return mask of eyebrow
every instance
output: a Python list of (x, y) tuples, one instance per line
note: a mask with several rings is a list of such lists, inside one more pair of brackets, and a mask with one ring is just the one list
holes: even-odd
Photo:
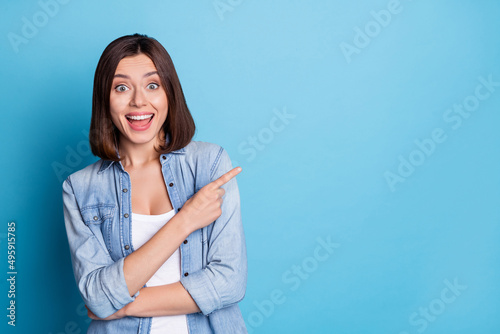
[[(119, 78), (131, 79), (130, 78), (128, 75), (123, 74), (116, 74), (115, 73), (114, 78), (120, 77)], [(149, 72), (143, 75), (145, 76), (142, 77), (148, 77), (159, 73), (156, 71), (151, 71), (153, 72)]]

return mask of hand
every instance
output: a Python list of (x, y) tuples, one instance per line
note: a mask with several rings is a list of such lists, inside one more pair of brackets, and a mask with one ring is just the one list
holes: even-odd
[(223, 201), (222, 197), (226, 191), (220, 187), (228, 182), (234, 177), (242, 171), (241, 167), (236, 167), (219, 178), (201, 188), (194, 196), (187, 200), (179, 213), (185, 217), (190, 230), (192, 232), (208, 225), (217, 219), (222, 213), (221, 206)]
[(94, 320), (113, 320), (122, 318), (128, 315), (125, 314), (125, 307), (121, 309), (113, 314), (103, 319), (98, 317), (85, 305), (88, 311), (88, 317)]

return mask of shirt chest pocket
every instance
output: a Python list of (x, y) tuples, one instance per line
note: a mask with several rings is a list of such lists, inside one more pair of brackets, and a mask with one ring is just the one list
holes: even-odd
[(97, 204), (99, 205), (88, 206), (84, 207), (81, 211), (82, 217), (86, 226), (88, 226), (103, 248), (107, 250), (111, 256), (113, 249), (112, 237), (113, 227), (113, 219), (115, 211), (115, 205), (103, 204)]

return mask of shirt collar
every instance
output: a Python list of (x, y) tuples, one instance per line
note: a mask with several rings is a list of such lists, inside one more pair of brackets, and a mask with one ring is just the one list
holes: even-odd
[[(107, 160), (101, 159), (102, 161), (98, 174), (100, 174), (107, 170), (110, 166), (116, 163), (121, 171), (125, 172), (125, 171), (121, 162), (122, 161), (117, 161)], [(170, 152), (166, 154), (162, 154), (160, 155), (161, 163), (167, 162), (172, 154), (184, 154), (186, 150), (185, 147), (184, 147), (177, 150)], [(169, 139), (169, 135), (167, 133), (166, 143)], [(117, 152), (118, 157), (119, 157), (119, 153)]]

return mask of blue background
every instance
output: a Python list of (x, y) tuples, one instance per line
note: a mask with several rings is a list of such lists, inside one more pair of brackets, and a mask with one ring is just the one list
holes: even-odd
[[(249, 273), (247, 293), (240, 305), (250, 333), (498, 333), (500, 329), (500, 244), (500, 166), (498, 125), (500, 120), (500, 3), (496, 1), (461, 1), (401, 0), (396, 8), (393, 1), (307, 1), (209, 0), (192, 2), (156, 1), (30, 1), (2, 3), (1, 36), (1, 89), (2, 95), (0, 261), (3, 274), (0, 286), (0, 332), (5, 333), (84, 333), (89, 323), (73, 277), (62, 212), (62, 179), (96, 160), (88, 151), (87, 133), (90, 119), (93, 76), (97, 62), (106, 45), (119, 36), (139, 32), (157, 38), (171, 54), (197, 127), (196, 140), (214, 142), (226, 148), (234, 164), (244, 168), (238, 177), (248, 252)], [(16, 328), (7, 325), (7, 223), (16, 222)], [(467, 105), (472, 111), (465, 117), (453, 112), (454, 105)], [(435, 128), (441, 131), (441, 142), (429, 141)], [(414, 142), (427, 143), (427, 154)], [(328, 241), (335, 246), (321, 248)]]

